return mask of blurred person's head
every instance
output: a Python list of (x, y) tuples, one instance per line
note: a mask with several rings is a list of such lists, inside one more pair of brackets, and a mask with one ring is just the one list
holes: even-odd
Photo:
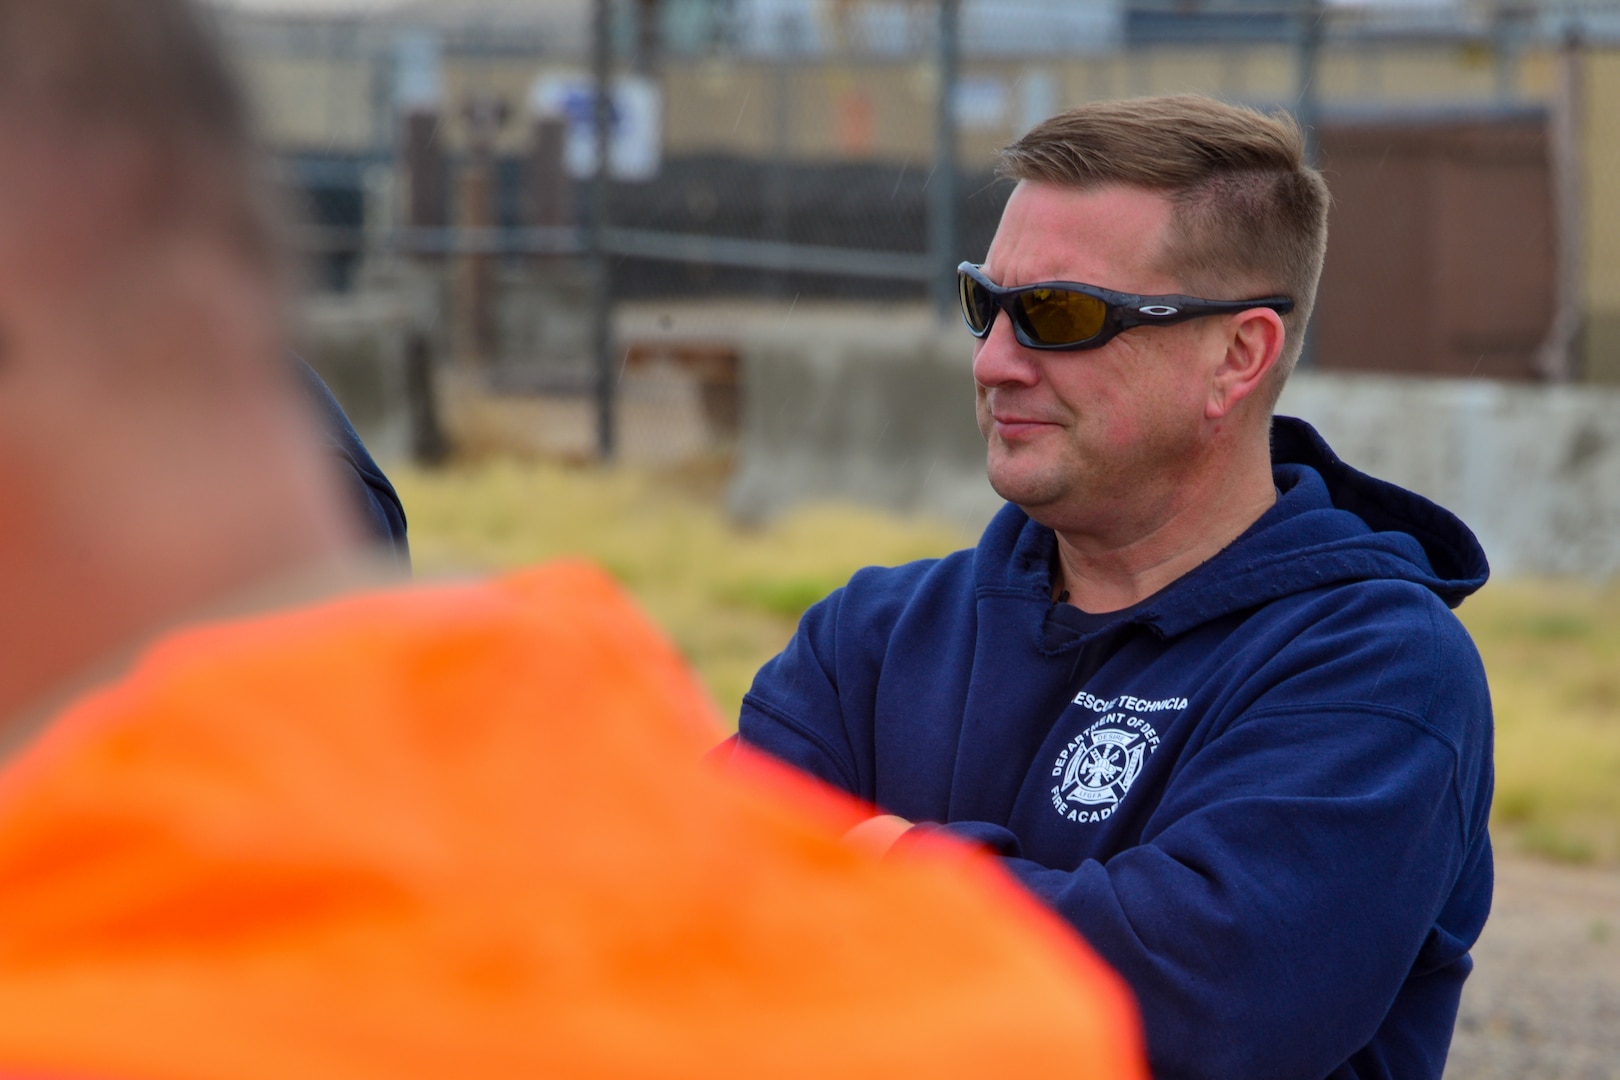
[(346, 549), (353, 531), (310, 434), (285, 358), (282, 274), (244, 102), (199, 14), (186, 0), (0, 0), (0, 500), (0, 719), (115, 650), (196, 609)]
[(990, 443), (990, 474), (998, 492), (1061, 529), (1071, 507), (1082, 503), (1105, 515), (1133, 497), (1154, 497), (1150, 480), (1158, 478), (1172, 489), (1239, 440), (1253, 457), (1262, 453), (1271, 410), (1300, 352), (1325, 253), (1328, 195), (1322, 176), (1305, 162), (1302, 133), (1292, 120), (1193, 96), (1091, 103), (1051, 117), (1002, 152), (999, 172), (1017, 182), (984, 265), (985, 276), (1000, 287), (1068, 280), (1135, 295), (1180, 295), (1227, 302), (1284, 296), (1294, 302), (1290, 313), (1258, 307), (1167, 325), (1130, 328), (1094, 350), (1044, 351), (1029, 349), (1013, 338), (1011, 319), (998, 318), (974, 352), (981, 425)]

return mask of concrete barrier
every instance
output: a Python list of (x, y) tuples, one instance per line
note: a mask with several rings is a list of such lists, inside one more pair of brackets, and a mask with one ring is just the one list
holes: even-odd
[(976, 426), (969, 354), (960, 335), (927, 328), (904, 338), (888, 338), (840, 325), (812, 337), (753, 334), (743, 347), (742, 408), (737, 471), (729, 497), (732, 514), (745, 521), (765, 520), (807, 500), (850, 500), (902, 512), (939, 517), (977, 529), (1002, 505), (984, 477), (984, 445)]
[(1286, 388), (1279, 409), (1311, 421), (1344, 459), (1362, 470), (1415, 490), (1455, 512), (1475, 530), (1498, 574), (1551, 574), (1605, 577), (1620, 573), (1620, 390), (1587, 386), (1536, 386), (1483, 381), (1300, 375)]
[[(1614, 389), (1301, 373), (1290, 382), (1279, 410), (1313, 422), (1345, 461), (1419, 492), (1459, 514), (1477, 532), (1498, 574), (1610, 576), (1620, 572), (1620, 392)], [(950, 520), (978, 530), (1001, 504), (984, 477), (984, 448), (973, 417), (969, 347), (954, 328), (889, 341), (873, 327), (834, 328), (816, 337), (758, 334), (744, 348), (744, 399), (738, 471), (730, 494), (731, 510), (743, 520), (763, 520), (809, 500), (847, 500)]]

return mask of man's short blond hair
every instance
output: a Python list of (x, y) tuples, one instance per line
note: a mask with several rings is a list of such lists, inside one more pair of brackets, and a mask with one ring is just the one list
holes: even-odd
[(1243, 299), (1279, 293), (1295, 299), (1294, 311), (1284, 319), (1289, 339), (1269, 387), (1273, 399), (1298, 358), (1320, 278), (1326, 246), (1329, 193), (1322, 175), (1305, 161), (1304, 139), (1296, 122), (1285, 113), (1267, 114), (1193, 94), (1086, 104), (1047, 119), (1001, 153), (997, 170), (1005, 177), (1082, 190), (1118, 185), (1163, 193), (1173, 204), (1171, 235), (1161, 257), (1164, 271), (1179, 280), (1189, 292), (1212, 299)]

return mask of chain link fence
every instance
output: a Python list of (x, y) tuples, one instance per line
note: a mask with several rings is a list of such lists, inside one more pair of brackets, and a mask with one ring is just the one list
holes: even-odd
[(983, 256), (1009, 189), (992, 175), (994, 152), (1044, 117), (1085, 100), (1185, 91), (1296, 113), (1307, 126), (1336, 193), (1335, 233), (1313, 354), (1324, 367), (1620, 382), (1620, 117), (1620, 5), (1413, 3), (1385, 7), (1302, 0), (1073, 0), (1060, 6), (1037, 0), (443, 0), (363, 13), (283, 16), (222, 4), (221, 21), (255, 93), (279, 174), (305, 210), (297, 242), (308, 257), (307, 349), (384, 452), (434, 455), (449, 440), (472, 449), (482, 441), (566, 456), (667, 460), (723, 456), (737, 427), (739, 354), (754, 333), (816, 332), (831, 321), (891, 334), (926, 333), (950, 314), (953, 266)]

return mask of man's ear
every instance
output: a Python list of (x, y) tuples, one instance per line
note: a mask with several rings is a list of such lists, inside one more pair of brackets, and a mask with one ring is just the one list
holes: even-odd
[(1253, 308), (1223, 320), (1226, 329), (1224, 357), (1213, 374), (1205, 407), (1205, 419), (1216, 420), (1228, 415), (1257, 389), (1281, 356), (1286, 338), (1286, 330), (1280, 316), (1270, 308)]

